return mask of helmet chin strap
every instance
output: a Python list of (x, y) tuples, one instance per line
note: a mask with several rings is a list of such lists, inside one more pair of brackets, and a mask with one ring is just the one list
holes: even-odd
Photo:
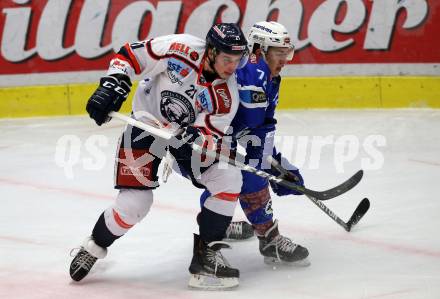
[[(207, 53), (208, 63), (209, 66), (213, 72), (217, 77), (220, 77), (218, 73), (215, 68), (214, 63), (215, 65), (215, 59), (217, 55), (217, 50), (215, 48), (211, 48), (212, 52), (213, 60), (211, 60), (209, 53), (209, 52)], [(209, 51), (208, 49), (207, 51)]]

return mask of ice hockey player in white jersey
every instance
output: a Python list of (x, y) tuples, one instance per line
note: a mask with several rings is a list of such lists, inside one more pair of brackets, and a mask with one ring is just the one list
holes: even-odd
[[(288, 162), (274, 146), (273, 141), (276, 126), (275, 111), (277, 105), (281, 80), (280, 71), (293, 58), (294, 50), (290, 37), (286, 29), (281, 23), (262, 21), (254, 24), (249, 31), (248, 40), (250, 51), (250, 60), (246, 66), (237, 70), (237, 81), (239, 85), (240, 105), (237, 113), (232, 123), (234, 137), (239, 138), (246, 133), (244, 146), (246, 151), (246, 163), (258, 163), (256, 167), (277, 176), (281, 175), (267, 164), (267, 156), (271, 156), (285, 167), (290, 170), (288, 179), (292, 180), (297, 184), (304, 185), (303, 179), (299, 170)], [(259, 240), (259, 249), (266, 263), (285, 263), (304, 266), (309, 264), (307, 257), (309, 253), (307, 249), (279, 233), (278, 222), (273, 220), (273, 212), (268, 180), (247, 172), (242, 171), (243, 183), (239, 198), (240, 203), (246, 216), (253, 226), (244, 221), (232, 222), (227, 231), (226, 237), (230, 239), (243, 239), (253, 236), (255, 231)], [(270, 183), (272, 189), (277, 196), (294, 195), (302, 195), (295, 191), (276, 184)], [(205, 190), (201, 199), (202, 203), (210, 196), (209, 192)], [(258, 142), (248, 142), (253, 139)]]
[(212, 194), (201, 208), (198, 235), (194, 234), (194, 251), (189, 270), (191, 274), (189, 286), (199, 288), (230, 288), (238, 285), (239, 270), (231, 267), (219, 250), (229, 246), (221, 241), (232, 218), (241, 186), (241, 171), (235, 168), (221, 169), (214, 165), (194, 164), (190, 143), (195, 142), (206, 147), (215, 147), (215, 142), (225, 134), (240, 104), (234, 71), (247, 62), (248, 52), (246, 38), (238, 26), (229, 22), (213, 25), (204, 40), (185, 34), (170, 35), (124, 45), (111, 61), (107, 74), (100, 80), (100, 85), (88, 101), (86, 110), (99, 126), (110, 120), (109, 111), (118, 111), (130, 92), (131, 78), (136, 74), (144, 74), (134, 95), (132, 117), (140, 121), (160, 127), (179, 129), (177, 140), (182, 141), (179, 147), (171, 146), (159, 138), (149, 135), (136, 127), (128, 126), (121, 139), (115, 171), (115, 188), (120, 189), (115, 202), (100, 215), (92, 231), (91, 236), (86, 239), (71, 263), (70, 272), (72, 280), (79, 281), (87, 275), (96, 261), (106, 256), (108, 247), (147, 215), (153, 201), (153, 190), (159, 186), (157, 173), (159, 165), (168, 150), (174, 157), (179, 167), (185, 170), (194, 182), (203, 186)]

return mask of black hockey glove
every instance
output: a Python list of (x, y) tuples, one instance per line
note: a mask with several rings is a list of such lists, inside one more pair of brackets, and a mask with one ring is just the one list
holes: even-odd
[(191, 144), (194, 143), (202, 147), (202, 149), (206, 149), (209, 150), (214, 151), (217, 149), (218, 143), (218, 138), (214, 135), (206, 133), (205, 132), (203, 128), (198, 128), (191, 126), (189, 126), (184, 129), (183, 133), (181, 133), (182, 137), (188, 140), (187, 143)]
[(121, 74), (115, 74), (108, 76), (102, 77), (100, 81), (100, 85), (90, 98), (87, 103), (86, 109), (92, 119), (94, 119), (98, 126), (99, 126), (111, 119), (108, 115), (110, 111), (119, 111), (123, 103), (126, 99), (130, 91), (130, 87), (132, 86), (131, 82), (128, 76)]
[[(300, 186), (304, 186), (304, 180), (298, 168), (297, 168), (291, 164), (281, 156), (281, 152), (272, 157), (279, 162), (278, 163), (282, 164), (283, 159), (285, 164), (289, 165), (288, 173), (283, 175), (276, 169), (273, 168), (268, 172), (278, 177), (286, 180)], [(302, 195), (303, 193), (277, 184), (271, 181), (270, 180), (270, 184), (273, 192), (279, 196), (294, 195)]]
[(215, 150), (217, 145), (217, 139), (215, 136), (206, 134), (202, 132), (202, 129), (191, 126), (186, 126), (180, 134), (175, 137), (186, 142), (179, 148), (179, 152), (178, 154), (181, 159), (187, 159), (191, 158), (192, 150), (192, 144), (194, 143), (201, 147), (202, 147), (202, 151), (206, 149)]

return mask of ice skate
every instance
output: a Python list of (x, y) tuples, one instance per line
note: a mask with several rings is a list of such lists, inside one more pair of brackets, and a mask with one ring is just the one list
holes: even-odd
[(304, 247), (293, 242), (288, 238), (281, 235), (278, 231), (278, 223), (279, 222), (275, 221), (272, 227), (262, 236), (258, 236), (260, 253), (264, 256), (264, 262), (267, 264), (283, 264), (299, 266), (309, 266), (310, 264), (307, 258), (309, 254), (308, 250)]
[(198, 235), (194, 234), (194, 249), (193, 256), (189, 270), (191, 274), (191, 277), (189, 281), (189, 287), (192, 288), (204, 290), (227, 290), (237, 287), (239, 283), (239, 270), (231, 267), (225, 257), (221, 254), (220, 249), (225, 248), (231, 248), (226, 242), (217, 241), (206, 244)]
[[(83, 279), (90, 271), (98, 258), (104, 258), (107, 253), (107, 249), (99, 246), (95, 243), (91, 237), (88, 237), (83, 244), (79, 249), (71, 263), (70, 268), (70, 274), (71, 278), (75, 281), (79, 281)], [(72, 254), (75, 249), (71, 250), (71, 255)]]
[(245, 240), (250, 238), (254, 236), (254, 231), (252, 225), (245, 221), (237, 221), (235, 222), (231, 222), (231, 223), (228, 227), (226, 232), (225, 239), (232, 240)]

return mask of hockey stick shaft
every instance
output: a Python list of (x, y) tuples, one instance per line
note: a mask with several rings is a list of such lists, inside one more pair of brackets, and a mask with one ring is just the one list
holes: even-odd
[(136, 120), (130, 117), (120, 113), (113, 111), (109, 113), (109, 116), (116, 118), (129, 124), (133, 126), (141, 129), (161, 138), (168, 140), (170, 140), (174, 135), (171, 133), (162, 129), (154, 127), (145, 123)]
[[(219, 154), (215, 152), (204, 149), (200, 146), (194, 143), (191, 146), (196, 152), (204, 154), (209, 157), (213, 159), (219, 160), (225, 162), (230, 165), (237, 167), (243, 170), (254, 174), (267, 179), (276, 183), (284, 186), (288, 188), (307, 193), (308, 190), (305, 188), (284, 180), (278, 178), (266, 172), (257, 169), (239, 161), (231, 159), (224, 155)], [(163, 130), (152, 126), (134, 119), (118, 112), (110, 112), (109, 115), (110, 116), (125, 122), (135, 127), (139, 128), (152, 134), (167, 140), (171, 140), (175, 136), (168, 131)], [(314, 192), (311, 189), (310, 192)]]
[[(240, 161), (232, 159), (227, 156), (205, 149), (194, 143), (190, 145), (194, 151), (206, 155), (214, 160), (221, 161), (245, 171), (252, 173), (256, 175), (267, 179), (270, 181), (290, 189), (298, 191), (306, 195), (312, 196), (317, 199), (322, 200), (326, 200), (337, 196), (349, 190), (360, 181), (362, 174), (361, 170), (341, 185), (326, 191), (321, 192), (308, 189), (306, 187), (298, 185), (287, 180), (277, 177), (262, 170), (257, 169)], [(137, 127), (154, 135), (167, 140), (170, 140), (176, 137), (171, 132), (160, 129), (139, 121), (117, 112), (110, 112), (109, 116), (119, 119), (135, 127)], [(348, 188), (344, 188), (347, 181), (349, 186)]]

